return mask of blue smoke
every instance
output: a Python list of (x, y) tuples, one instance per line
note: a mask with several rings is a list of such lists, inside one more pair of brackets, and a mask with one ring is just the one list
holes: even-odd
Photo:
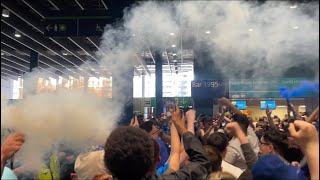
[(293, 88), (290, 90), (286, 87), (282, 87), (278, 90), (280, 90), (280, 96), (283, 98), (288, 98), (286, 99), (295, 98), (300, 98), (314, 96), (319, 96), (319, 83), (317, 83), (310, 81), (302, 81), (298, 87)]

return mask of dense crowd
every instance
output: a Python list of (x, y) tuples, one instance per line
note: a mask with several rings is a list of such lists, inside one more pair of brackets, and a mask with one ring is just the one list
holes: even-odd
[(116, 180), (187, 179), (209, 179), (213, 180), (250, 179), (319, 179), (319, 140), (318, 135), (319, 107), (310, 115), (295, 112), (293, 105), (288, 103), (288, 112), (285, 119), (281, 119), (276, 115), (272, 115), (272, 111), (267, 107), (265, 117), (261, 117), (257, 122), (253, 122), (252, 118), (248, 117), (235, 106), (226, 98), (219, 99), (220, 111), (212, 117), (201, 114), (196, 118), (196, 112), (192, 109), (184, 112), (177, 106), (170, 110), (170, 117), (163, 113), (158, 119), (152, 117), (145, 119), (143, 115), (136, 115), (127, 126), (120, 126), (113, 130), (106, 140), (105, 145), (98, 145), (86, 150), (80, 150), (76, 152), (65, 144), (54, 145), (55, 147), (43, 157), (44, 167), (41, 171), (29, 171), (26, 164), (12, 163), (11, 159), (16, 152), (23, 148), (23, 144), (27, 138), (22, 132), (11, 133), (6, 137), (1, 146), (1, 171), (2, 179), (18, 178), (23, 179), (66, 179), (79, 180), (86, 179), (103, 180), (112, 179)]

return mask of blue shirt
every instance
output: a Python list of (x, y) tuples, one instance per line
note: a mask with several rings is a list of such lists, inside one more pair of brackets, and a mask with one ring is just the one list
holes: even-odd
[(18, 180), (17, 176), (16, 176), (12, 170), (10, 168), (4, 167), (3, 173), (1, 179), (2, 180)]
[(168, 147), (159, 137), (158, 139), (155, 140), (158, 142), (158, 143), (160, 147), (160, 153), (161, 161), (157, 164), (157, 168), (161, 168), (159, 167), (164, 166), (168, 159), (169, 158)]

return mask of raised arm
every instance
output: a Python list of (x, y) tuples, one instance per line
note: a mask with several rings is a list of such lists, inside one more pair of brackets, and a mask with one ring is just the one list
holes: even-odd
[(295, 111), (293, 104), (289, 103), (288, 108), (290, 112), (291, 110), (292, 114), (293, 112), (294, 120), (302, 120), (302, 119), (299, 114)]
[(304, 121), (297, 120), (293, 123), (290, 123), (288, 130), (289, 130), (291, 136), (296, 142), (300, 147), (302, 151), (307, 158), (307, 163), (309, 168), (310, 176), (311, 179), (319, 179), (319, 141), (318, 134), (316, 129), (313, 125), (309, 123)]
[(195, 110), (191, 109), (186, 112), (187, 126), (187, 130), (192, 133), (195, 134), (194, 129), (194, 123), (196, 115), (196, 114)]
[(311, 123), (317, 119), (319, 115), (319, 106), (318, 106), (307, 119), (306, 121), (310, 123)]
[(267, 104), (266, 111), (267, 118), (270, 128), (274, 129), (278, 129), (277, 128), (275, 125), (271, 116), (272, 112), (269, 107)]
[(7, 160), (8, 160), (13, 157), (14, 153), (15, 153), (20, 150), (21, 147), (25, 140), (25, 138), (23, 134), (19, 133), (13, 133), (15, 134), (11, 134), (6, 138), (1, 146), (1, 175), (2, 177), (3, 170)]
[(221, 98), (218, 100), (221, 106), (222, 105), (229, 107), (235, 114), (242, 114), (242, 112), (235, 106), (230, 102), (230, 100), (224, 97), (222, 98)]
[(170, 125), (171, 139), (171, 153), (169, 163), (169, 169), (175, 171), (179, 170), (180, 166), (180, 138), (177, 130), (174, 124), (171, 121)]
[(214, 125), (211, 125), (201, 138), (202, 141), (205, 145), (206, 140), (210, 134), (212, 130), (214, 127)]
[(242, 151), (245, 158), (248, 169), (251, 169), (256, 161), (257, 161), (257, 158), (247, 138), (245, 134), (238, 123), (236, 122), (231, 122), (226, 125), (225, 130), (226, 134), (230, 134), (233, 136), (234, 136), (239, 139), (241, 146)]

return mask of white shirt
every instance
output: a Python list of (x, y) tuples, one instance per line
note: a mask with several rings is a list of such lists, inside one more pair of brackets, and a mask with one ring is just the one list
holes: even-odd
[(227, 172), (231, 174), (236, 177), (237, 180), (239, 177), (243, 172), (240, 168), (237, 167), (232, 165), (233, 164), (230, 164), (223, 160), (221, 165), (222, 169), (223, 172)]
[[(243, 171), (247, 168), (246, 161), (243, 154), (242, 150), (240, 146), (241, 145), (240, 140), (234, 137), (229, 141), (229, 145), (227, 147), (227, 153), (224, 160), (229, 163), (243, 170)], [(248, 140), (256, 155), (257, 156), (258, 156), (259, 150), (259, 141), (256, 135), (251, 127), (249, 125), (247, 132), (247, 136)]]

